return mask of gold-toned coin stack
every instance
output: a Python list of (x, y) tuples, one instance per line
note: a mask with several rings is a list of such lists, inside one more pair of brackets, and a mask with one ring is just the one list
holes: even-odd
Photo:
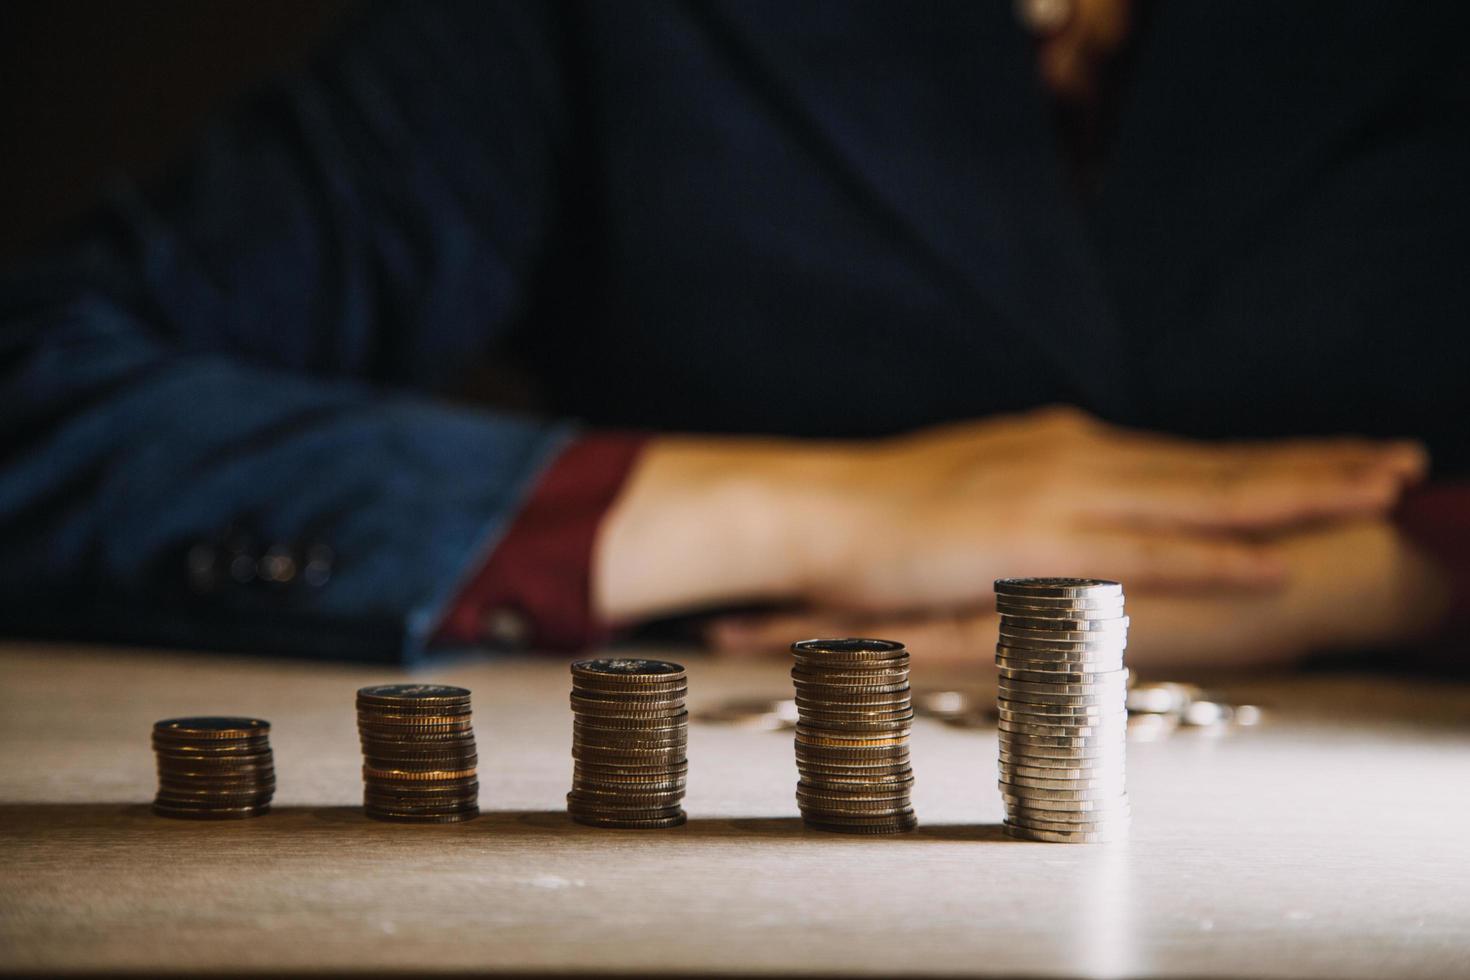
[(913, 781), (908, 742), (914, 716), (909, 683), (909, 654), (901, 643), (872, 639), (805, 640), (791, 645), (795, 661), (792, 671), (798, 714), (794, 748), (799, 776), (796, 797), (807, 827), (856, 834), (882, 834), (912, 831), (917, 824), (909, 796)]
[(153, 807), (155, 815), (187, 819), (239, 819), (268, 813), (276, 782), (267, 720), (238, 717), (194, 717), (158, 721), (153, 727), (152, 742), (156, 757), (159, 784)]
[(1036, 578), (997, 580), (995, 587), (1000, 630), (996, 661), (999, 667), (999, 783), (1007, 813), (1005, 831), (1015, 838), (1060, 843), (1100, 843), (1126, 837), (1131, 813), (1125, 783), (1128, 672), (1123, 663), (1128, 624), (1121, 584), (1095, 579)]
[(682, 665), (654, 660), (619, 658), (575, 662), (571, 666), (574, 770), (572, 790), (567, 794), (568, 811), (574, 821), (591, 826), (626, 829), (658, 829), (682, 825), (687, 819), (681, 805), (687, 782), (687, 676)]
[(396, 684), (361, 688), (356, 695), (358, 726), (364, 758), (364, 807), (366, 815), (379, 820), (418, 823), (454, 823), (478, 817), (477, 753), (471, 718), (471, 691), (460, 687), (426, 684)]

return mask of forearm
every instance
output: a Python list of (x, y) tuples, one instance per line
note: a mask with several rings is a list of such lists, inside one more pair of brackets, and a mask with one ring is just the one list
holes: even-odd
[(854, 451), (838, 444), (769, 438), (663, 437), (649, 444), (602, 526), (593, 554), (592, 597), (598, 617), (621, 622), (716, 605), (782, 601), (800, 597), (832, 556), (824, 542), (842, 539), (846, 509), (836, 489)]

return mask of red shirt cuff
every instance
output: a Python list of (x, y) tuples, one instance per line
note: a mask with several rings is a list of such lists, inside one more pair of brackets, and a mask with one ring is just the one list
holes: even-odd
[(1470, 626), (1470, 481), (1437, 482), (1408, 492), (1396, 513), (1396, 523), (1409, 539), (1441, 567), (1450, 582), (1452, 599), (1451, 610), (1442, 628), (1448, 630)]
[(497, 547), (452, 605), (435, 638), (436, 643), (535, 647), (539, 649), (572, 650), (593, 646), (610, 638), (611, 627), (594, 617), (591, 600), (592, 551), (601, 522), (615, 500), (647, 440), (646, 436), (624, 433), (601, 433), (577, 439), (548, 467)]

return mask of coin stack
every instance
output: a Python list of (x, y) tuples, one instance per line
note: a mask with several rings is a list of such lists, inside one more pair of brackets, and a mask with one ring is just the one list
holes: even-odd
[(1127, 671), (1123, 664), (1129, 619), (1123, 614), (1124, 596), (1119, 583), (1094, 579), (1035, 578), (997, 580), (995, 588), (999, 619), (998, 668), (999, 784), (1007, 812), (1005, 831), (1015, 838), (1062, 843), (1090, 843), (1117, 840), (1126, 835), (1130, 815), (1124, 768), (1127, 727)]
[(397, 684), (361, 688), (356, 699), (359, 732), (364, 758), (364, 807), (366, 815), (379, 820), (418, 823), (454, 823), (478, 817), (477, 753), (471, 718), (470, 691), (460, 687), (426, 684)]
[(159, 721), (153, 726), (152, 743), (156, 756), (159, 784), (152, 810), (160, 816), (189, 819), (231, 819), (257, 816), (268, 812), (275, 785), (273, 757), (269, 742), (269, 723), (259, 719), (236, 717), (195, 717)]
[(571, 663), (574, 771), (572, 789), (567, 795), (569, 815), (579, 824), (624, 829), (658, 829), (682, 825), (687, 818), (681, 806), (687, 782), (687, 676), (682, 665), (655, 660), (620, 658)]
[(798, 771), (797, 801), (808, 828), (856, 834), (884, 834), (911, 831), (918, 825), (908, 796), (914, 781), (910, 766), (908, 740), (914, 716), (909, 683), (909, 654), (901, 643), (872, 639), (805, 640), (791, 645), (795, 661), (792, 671), (798, 714), (794, 747)]

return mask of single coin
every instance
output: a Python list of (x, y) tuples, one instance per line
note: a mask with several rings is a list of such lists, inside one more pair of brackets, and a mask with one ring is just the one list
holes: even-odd
[(804, 819), (804, 825), (807, 829), (824, 832), (876, 836), (911, 832), (918, 827), (915, 818), (909, 817), (881, 824), (869, 825), (856, 825), (827, 823), (811, 819)]
[(794, 796), (805, 814), (815, 810), (823, 810), (836, 814), (871, 815), (893, 815), (904, 810), (911, 809), (910, 794), (906, 791), (895, 793), (863, 796), (832, 794), (798, 788)]
[(269, 754), (271, 750), (270, 742), (266, 738), (246, 740), (224, 740), (193, 742), (176, 741), (155, 737), (152, 741), (152, 748), (157, 754), (175, 757), (186, 757), (226, 761), (231, 759), (258, 754)]
[(822, 700), (826, 699), (841, 700), (855, 694), (887, 694), (909, 691), (909, 683), (906, 679), (889, 684), (859, 684), (847, 685), (839, 688), (827, 685), (810, 684), (794, 679), (795, 694), (799, 697), (814, 700)]
[(853, 692), (862, 693), (860, 689), (869, 686), (879, 686), (901, 688), (909, 684), (911, 670), (906, 662), (840, 669), (832, 668), (819, 668), (812, 665), (797, 664), (788, 672), (794, 682), (816, 690), (837, 693)]
[(1008, 676), (1014, 679), (1029, 679), (1018, 675), (1024, 672), (1036, 675), (1044, 681), (1054, 680), (1064, 683), (1084, 682), (1091, 675), (1124, 669), (1124, 660), (1121, 656), (1089, 661), (1059, 661), (1037, 660), (1005, 654), (997, 654), (995, 662), (1002, 676)]
[(606, 773), (587, 769), (585, 764), (579, 763), (574, 766), (573, 783), (599, 786), (607, 788), (626, 788), (650, 791), (657, 789), (673, 789), (687, 784), (687, 772), (682, 772), (670, 767), (651, 768), (637, 773)]
[(403, 783), (440, 783), (448, 781), (474, 779), (478, 770), (474, 767), (452, 770), (375, 769), (364, 766), (361, 773), (365, 779)]
[(687, 696), (688, 684), (682, 681), (676, 684), (653, 686), (631, 686), (624, 684), (614, 687), (590, 687), (574, 683), (570, 694), (585, 700), (604, 701), (614, 704), (624, 704), (633, 705), (653, 702), (664, 703), (683, 699)]
[(1104, 792), (1123, 793), (1128, 787), (1124, 776), (1109, 776), (1105, 779), (1032, 779), (1028, 776), (1017, 776), (1003, 771), (1000, 775), (1001, 781), (1010, 788), (1010, 792), (1019, 793), (1023, 790), (1046, 789), (1056, 792)]
[[(1075, 778), (1091, 778), (1125, 773), (1126, 760), (1121, 752), (1117, 758), (1100, 765), (1075, 765), (1064, 763), (1056, 765), (1037, 764), (1033, 761), (1017, 762), (999, 758), (998, 765), (1002, 772), (1009, 772), (1032, 778), (1056, 779)], [(1054, 762), (1059, 760), (1036, 760), (1041, 763)]]
[(794, 655), (816, 658), (826, 658), (877, 659), (888, 658), (905, 653), (907, 648), (901, 643), (882, 639), (862, 638), (819, 638), (794, 642), (790, 648)]
[(1003, 617), (998, 626), (998, 633), (1001, 641), (1016, 645), (1026, 642), (1040, 642), (1050, 644), (1081, 644), (1091, 647), (1100, 647), (1111, 644), (1115, 647), (1126, 644), (1127, 630), (1072, 630), (1028, 628), (1009, 624)]
[(1126, 730), (1095, 735), (1045, 735), (1014, 731), (1008, 727), (999, 730), (1006, 743), (1013, 748), (1035, 747), (1076, 749), (1120, 746), (1126, 738)]
[(1002, 789), (1001, 800), (1008, 807), (1019, 807), (1025, 810), (1034, 810), (1061, 811), (1061, 813), (1095, 813), (1112, 814), (1116, 811), (1129, 809), (1129, 803), (1126, 796), (1110, 796), (1104, 799), (1052, 799), (1037, 794), (1046, 790), (1026, 790), (1025, 796)]
[(895, 811), (864, 813), (843, 813), (814, 809), (807, 809), (800, 811), (804, 824), (809, 827), (820, 825), (824, 828), (841, 826), (845, 827), (890, 828), (895, 832), (910, 825), (914, 820), (912, 812)]
[(1041, 640), (998, 634), (997, 649), (1003, 648), (1014, 651), (1023, 651), (1025, 655), (1056, 655), (1069, 659), (1097, 659), (1123, 656), (1128, 644), (1126, 637), (1121, 636), (1100, 640), (1079, 641)]
[(423, 705), (432, 703), (457, 704), (470, 701), (471, 693), (468, 689), (454, 686), (431, 684), (387, 684), (360, 688), (357, 693), (359, 703), (389, 706), (408, 705)]
[(204, 716), (167, 719), (156, 722), (152, 731), (157, 735), (180, 737), (190, 741), (210, 739), (226, 739), (245, 738), (267, 735), (271, 727), (268, 721), (256, 718), (232, 716)]
[(799, 726), (794, 736), (798, 745), (840, 748), (844, 749), (857, 748), (899, 746), (906, 745), (910, 732), (907, 728), (880, 735), (876, 734), (825, 732), (809, 730)]
[(1110, 671), (1089, 671), (1085, 672), (1046, 670), (1036, 670), (1025, 667), (1016, 667), (1000, 662), (998, 657), (997, 665), (999, 677), (1008, 681), (1044, 685), (1051, 687), (1059, 686), (1069, 689), (1078, 686), (1092, 687), (1098, 682), (1094, 679), (1121, 676), (1126, 676), (1126, 668), (1121, 668)]
[(631, 705), (668, 702), (686, 699), (688, 691), (687, 682), (681, 681), (676, 684), (632, 686), (624, 683), (618, 685), (592, 686), (574, 682), (570, 692), (581, 699)]
[(824, 823), (848, 826), (861, 826), (886, 825), (897, 822), (913, 819), (914, 812), (910, 807), (901, 809), (892, 813), (878, 814), (852, 813), (840, 813), (824, 810), (812, 814), (802, 813), (805, 818), (819, 820)]
[[(1131, 823), (1131, 814), (1058, 814), (1054, 811), (1007, 811), (1006, 820), (1037, 829), (1061, 831), (1065, 832), (1115, 830), (1127, 829)], [(1053, 819), (1058, 816), (1079, 819)]]
[(1037, 610), (1049, 615), (1076, 612), (1115, 614), (1121, 614), (1126, 603), (1123, 596), (1095, 598), (1078, 597), (1064, 598), (1033, 596), (1019, 596), (996, 594), (995, 599), (998, 612), (1008, 609)]
[(392, 728), (417, 728), (427, 726), (468, 726), (472, 724), (472, 711), (409, 714), (397, 713), (377, 713), (359, 709), (357, 713), (358, 722)]
[(1126, 667), (1115, 671), (1103, 672), (1095, 672), (1084, 675), (1082, 680), (1074, 682), (1056, 680), (1048, 678), (1036, 682), (1002, 676), (999, 682), (1008, 688), (1021, 691), (1034, 691), (1038, 693), (1055, 694), (1077, 693), (1082, 694), (1115, 690), (1126, 688), (1130, 673)]
[(1019, 734), (1048, 737), (1076, 738), (1081, 737), (1115, 737), (1121, 740), (1126, 737), (1126, 715), (1092, 724), (1039, 724), (1028, 721), (1018, 721), (1012, 714), (998, 719), (997, 730)]
[(1122, 709), (1123, 699), (1121, 694), (1105, 703), (1059, 704), (1017, 699), (1001, 696), (996, 697), (998, 709), (1024, 714), (1057, 716), (1068, 720), (1114, 714)]
[(572, 674), (600, 678), (621, 678), (636, 682), (644, 678), (666, 678), (685, 674), (685, 668), (680, 664), (664, 661), (636, 658), (606, 658), (573, 662), (570, 666)]
[(420, 784), (416, 786), (375, 782), (365, 782), (363, 791), (365, 801), (377, 805), (386, 805), (390, 808), (407, 808), (442, 807), (452, 804), (462, 805), (476, 802), (480, 787), (477, 780), (471, 779), (442, 784)]
[(434, 814), (417, 813), (410, 811), (394, 811), (365, 808), (365, 814), (370, 818), (386, 822), (438, 824), (459, 823), (475, 819), (480, 815), (479, 807), (471, 806), (454, 812)]
[(796, 701), (798, 709), (798, 717), (827, 717), (835, 720), (888, 719), (912, 714), (914, 710), (911, 699), (906, 696), (888, 703), (851, 705), (833, 700), (818, 700), (803, 698)]
[(1051, 705), (1061, 707), (1091, 707), (1114, 708), (1123, 704), (1126, 688), (1120, 686), (1115, 689), (1092, 694), (1052, 693), (1018, 689), (1002, 681), (998, 686), (999, 691), (1005, 700), (1018, 703), (1029, 704)]
[(1044, 620), (1049, 622), (1061, 620), (1070, 621), (1116, 620), (1124, 617), (1124, 607), (1122, 602), (1103, 607), (1085, 608), (1073, 606), (1060, 606), (1050, 607), (1012, 603), (1007, 601), (1002, 597), (998, 597), (996, 606), (998, 615), (1009, 619)]
[(275, 785), (275, 775), (273, 769), (264, 771), (241, 774), (219, 774), (211, 773), (202, 775), (162, 772), (158, 773), (159, 784), (182, 787), (217, 788)]
[(591, 716), (585, 717), (574, 717), (574, 725), (592, 729), (598, 729), (618, 731), (630, 730), (656, 730), (680, 728), (686, 728), (689, 716), (687, 709), (676, 712), (665, 718), (652, 719), (642, 718), (616, 718)]
[(393, 703), (377, 703), (360, 699), (355, 702), (355, 711), (359, 717), (385, 717), (408, 718), (431, 716), (444, 716), (460, 718), (473, 714), (471, 702), (467, 699), (460, 701), (441, 701), (430, 698), (421, 702), (405, 701)]
[(1068, 833), (1037, 829), (1003, 822), (1003, 831), (1014, 838), (1039, 842), (1084, 844), (1091, 843), (1114, 843), (1126, 839), (1126, 831), (1112, 831)]
[(172, 818), (204, 820), (215, 819), (240, 819), (260, 816), (269, 812), (269, 804), (237, 806), (215, 806), (205, 807), (189, 805), (163, 804), (155, 802), (151, 808), (155, 815)]
[(379, 742), (387, 744), (446, 747), (458, 744), (474, 744), (474, 735), (472, 729), (445, 731), (371, 729), (364, 730), (359, 726), (359, 738), (361, 743)]
[[(1125, 753), (1117, 751), (1095, 751), (1091, 749), (1069, 749), (1037, 748), (1031, 745), (1012, 745), (1004, 742), (1000, 747), (1000, 761), (1013, 765), (1032, 765), (1037, 768), (1047, 768), (1048, 763), (1055, 763), (1054, 768), (1106, 768), (1126, 763)], [(1092, 752), (1083, 756), (1082, 752)]]
[(1072, 802), (1085, 801), (1115, 800), (1126, 797), (1123, 786), (1119, 784), (1094, 789), (1090, 788), (1074, 789), (1052, 789), (1010, 782), (1002, 778), (999, 782), (999, 787), (1003, 794), (1009, 794), (1034, 803), (1039, 800)]
[(670, 749), (688, 746), (688, 732), (680, 731), (665, 735), (653, 733), (623, 733), (591, 732), (584, 730), (574, 730), (574, 744), (586, 747), (619, 750), (626, 748), (645, 749)]
[(994, 589), (997, 595), (1022, 596), (1035, 596), (1057, 598), (1089, 598), (1120, 597), (1124, 594), (1121, 584), (1115, 581), (1087, 578), (1031, 577), (1027, 578), (1005, 578), (994, 581)]
[(911, 731), (914, 719), (911, 713), (911, 716), (885, 720), (852, 721), (817, 718), (802, 718), (797, 724), (796, 729), (799, 733), (816, 736), (846, 738), (853, 737), (892, 737), (906, 734)]
[(1002, 793), (1002, 800), (1008, 814), (1029, 819), (1038, 819), (1071, 822), (1093, 822), (1131, 817), (1131, 801), (1127, 796), (1107, 801), (1061, 801), (1013, 797)]
[(1122, 768), (1126, 763), (1126, 756), (1123, 751), (1091, 758), (1050, 758), (1009, 752), (1002, 747), (998, 760), (999, 764), (1012, 767), (1048, 770), (1059, 773), (1068, 772), (1076, 773), (1101, 772)]
[(223, 770), (236, 771), (264, 765), (272, 765), (273, 753), (270, 748), (250, 753), (175, 753), (160, 749), (155, 750), (155, 760), (160, 767), (178, 770), (186, 770), (196, 765), (200, 771), (219, 771)]
[(684, 813), (669, 817), (643, 820), (600, 817), (582, 814), (572, 814), (572, 819), (579, 824), (607, 829), (647, 830), (674, 828), (684, 824), (688, 818)]
[(637, 697), (630, 696), (620, 699), (589, 697), (574, 691), (569, 696), (569, 703), (574, 710), (580, 713), (632, 718), (645, 717), (671, 717), (687, 714), (685, 698)]
[(1130, 621), (1128, 616), (1109, 618), (1075, 618), (1069, 619), (1042, 617), (1026, 617), (1004, 614), (999, 618), (999, 626), (1003, 632), (1019, 631), (1023, 634), (1036, 633), (1050, 634), (1059, 633), (1105, 634), (1126, 633)]

